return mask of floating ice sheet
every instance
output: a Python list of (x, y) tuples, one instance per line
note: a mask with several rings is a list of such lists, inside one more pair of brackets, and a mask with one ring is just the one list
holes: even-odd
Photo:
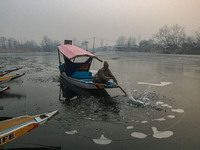
[(132, 134), (131, 132), (131, 136), (136, 138), (143, 139), (147, 137), (147, 135), (143, 133), (137, 132), (133, 132)]
[(153, 120), (159, 121), (163, 121), (167, 120), (163, 117), (161, 118), (155, 119)]
[(126, 129), (133, 129), (135, 127), (131, 126), (127, 126)]
[(142, 124), (144, 124), (148, 123), (148, 121), (141, 121)]
[(64, 133), (71, 135), (77, 134), (79, 132), (76, 130), (70, 130), (72, 131), (67, 131)]
[(165, 103), (161, 101), (157, 101), (156, 104), (157, 105), (161, 105)]
[(152, 127), (153, 133), (153, 137), (161, 139), (162, 138), (168, 138), (173, 135), (173, 132), (171, 131), (158, 131), (156, 127)]
[(100, 138), (98, 139), (93, 139), (93, 142), (100, 145), (106, 145), (111, 143), (112, 141), (112, 140), (107, 138), (102, 134)]
[(172, 84), (174, 82), (160, 82), (160, 84), (153, 83), (143, 82), (139, 82), (136, 84), (145, 84), (155, 86), (164, 86)]
[(171, 109), (172, 112), (183, 113), (185, 111), (182, 109)]
[(166, 117), (171, 118), (175, 118), (175, 116), (173, 115), (169, 115)]

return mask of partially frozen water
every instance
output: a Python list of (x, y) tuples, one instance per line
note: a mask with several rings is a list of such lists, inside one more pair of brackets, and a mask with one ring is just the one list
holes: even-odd
[[(11, 86), (10, 90), (0, 95), (0, 111), (1, 117), (13, 117), (25, 115), (34, 115), (59, 109), (59, 114), (43, 126), (34, 131), (3, 147), (7, 149), (12, 149), (17, 147), (21, 148), (25, 147), (32, 148), (38, 147), (38, 145), (45, 145), (57, 147), (61, 147), (61, 149), (104, 149), (109, 150), (116, 149), (127, 149), (125, 150), (140, 149), (147, 150), (151, 148), (156, 150), (181, 149), (190, 149), (192, 144), (192, 149), (200, 149), (199, 141), (200, 137), (199, 131), (199, 116), (200, 110), (199, 106), (200, 88), (200, 66), (200, 57), (196, 56), (152, 55), (129, 53), (119, 53), (120, 59), (112, 59), (114, 53), (110, 59), (108, 51), (107, 54), (97, 54), (102, 60), (108, 60), (111, 69), (121, 86), (128, 94), (126, 97), (120, 89), (110, 89), (106, 91), (112, 96), (96, 96), (86, 91), (72, 87), (68, 88), (63, 87), (59, 79), (58, 64), (57, 53), (14, 55), (13, 54), (0, 56), (4, 61), (6, 67), (24, 66), (19, 72), (26, 73), (23, 77), (8, 83), (4, 86)], [(94, 61), (91, 66), (94, 75), (101, 66), (102, 68), (102, 63)]]

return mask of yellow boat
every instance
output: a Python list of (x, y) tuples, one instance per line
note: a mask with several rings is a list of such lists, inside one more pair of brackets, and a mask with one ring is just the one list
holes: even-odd
[(13, 80), (22, 76), (26, 74), (24, 73), (20, 73), (22, 74), (11, 75), (13, 76), (0, 77), (0, 84), (11, 81), (12, 80)]
[(2, 146), (10, 142), (27, 133), (36, 128), (42, 124), (43, 124), (51, 118), (58, 113), (58, 110), (57, 110), (50, 113), (46, 113), (34, 116), (23, 116), (15, 118), (10, 119), (3, 121), (0, 122), (0, 146)]

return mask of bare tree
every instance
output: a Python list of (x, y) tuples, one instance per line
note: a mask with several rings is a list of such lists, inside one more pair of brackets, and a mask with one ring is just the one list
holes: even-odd
[(44, 36), (42, 42), (41, 41), (41, 46), (44, 51), (48, 51), (49, 52), (54, 51), (59, 44), (59, 42), (58, 41), (54, 41), (49, 38), (46, 36)]
[(170, 32), (171, 32), (169, 27), (166, 25), (165, 26), (159, 29), (158, 33), (153, 36), (153, 38), (156, 42), (157, 40), (157, 43), (164, 46), (168, 46), (170, 44), (170, 40), (171, 36), (170, 38)]
[(6, 44), (7, 38), (2, 36), (1, 38), (0, 36), (0, 46), (1, 48), (6, 49)]
[(14, 45), (15, 42), (13, 41), (17, 41), (13, 38), (10, 38), (7, 40), (8, 44), (8, 48), (13, 49), (15, 48)]
[(123, 45), (128, 44), (127, 42), (127, 38), (126, 37), (121, 35), (121, 37), (120, 35), (116, 42), (118, 46), (119, 45)]
[(183, 43), (184, 44), (186, 40), (186, 35), (184, 29), (184, 27), (180, 27), (182, 26), (176, 24), (171, 27), (169, 27), (166, 25), (163, 27), (159, 29), (158, 33), (154, 35), (154, 39), (157, 43), (158, 44), (162, 45), (165, 48), (170, 48), (175, 50), (176, 49), (182, 47)]
[(197, 30), (195, 33), (195, 42), (197, 47), (200, 47), (200, 27), (198, 32)]
[(132, 37), (129, 37), (128, 40), (128, 45), (131, 46), (129, 45), (133, 46), (136, 45), (136, 38)]
[(171, 38), (171, 44), (174, 45), (181, 47), (185, 41), (186, 37), (186, 35), (184, 31), (184, 27), (182, 27), (176, 24), (177, 25), (172, 26), (171, 29), (171, 36), (170, 34)]

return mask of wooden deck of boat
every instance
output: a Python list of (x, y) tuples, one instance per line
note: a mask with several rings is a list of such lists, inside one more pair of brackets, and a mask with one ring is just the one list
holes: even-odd
[(21, 116), (23, 117), (19, 117), (3, 121), (0, 122), (0, 131), (2, 131), (9, 128), (23, 123), (33, 120), (35, 117), (29, 116)]

